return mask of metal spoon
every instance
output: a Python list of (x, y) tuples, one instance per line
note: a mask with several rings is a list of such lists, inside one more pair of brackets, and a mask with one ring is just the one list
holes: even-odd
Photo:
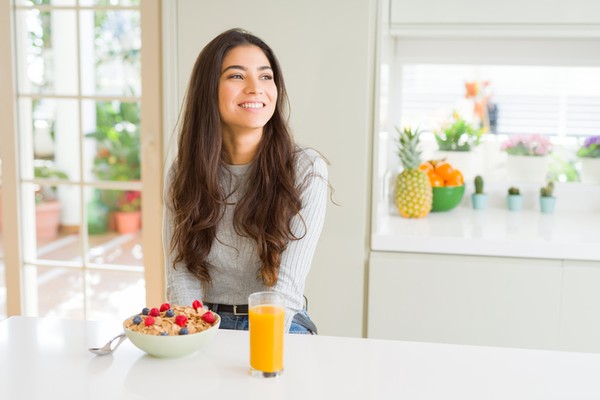
[[(115, 351), (118, 347), (126, 338), (125, 333), (121, 333), (113, 338), (102, 347), (98, 348), (89, 348), (88, 350), (93, 353), (100, 356), (110, 354)], [(112, 346), (115, 341), (117, 341), (113, 348)]]

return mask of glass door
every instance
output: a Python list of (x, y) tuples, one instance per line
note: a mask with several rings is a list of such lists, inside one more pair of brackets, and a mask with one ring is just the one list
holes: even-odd
[(141, 208), (144, 188), (141, 161), (141, 119), (142, 93), (140, 0), (19, 0), (14, 7), (19, 164), (20, 168), (21, 246), (23, 264), (21, 272), (23, 315), (50, 316), (81, 319), (122, 318), (145, 304), (145, 284)]

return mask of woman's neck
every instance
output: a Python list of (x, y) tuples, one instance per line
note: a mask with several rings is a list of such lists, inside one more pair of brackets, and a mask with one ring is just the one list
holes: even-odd
[(248, 164), (253, 160), (257, 153), (260, 140), (262, 136), (262, 130), (258, 131), (254, 131), (242, 133), (228, 133), (224, 132), (223, 137), (223, 141), (225, 149), (229, 157), (230, 163), (233, 165), (241, 165)]

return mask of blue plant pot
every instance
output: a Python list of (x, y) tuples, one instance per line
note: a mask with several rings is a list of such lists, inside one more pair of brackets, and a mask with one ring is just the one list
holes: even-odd
[(540, 208), (541, 212), (546, 214), (550, 214), (554, 212), (556, 202), (556, 198), (554, 197), (540, 197)]
[(523, 207), (523, 196), (521, 195), (508, 195), (507, 198), (507, 205), (509, 210), (512, 211), (521, 211)]
[(475, 210), (482, 210), (487, 208), (487, 194), (480, 194), (474, 193), (471, 195), (472, 205)]

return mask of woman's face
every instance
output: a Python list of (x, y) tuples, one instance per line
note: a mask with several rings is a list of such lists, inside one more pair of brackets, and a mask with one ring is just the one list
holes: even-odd
[(252, 45), (243, 45), (231, 49), (225, 56), (222, 64), (218, 90), (219, 111), (223, 132), (227, 134), (236, 134), (261, 133), (264, 126), (270, 119), (274, 112), (278, 95), (271, 66), (265, 54), (259, 47)]

